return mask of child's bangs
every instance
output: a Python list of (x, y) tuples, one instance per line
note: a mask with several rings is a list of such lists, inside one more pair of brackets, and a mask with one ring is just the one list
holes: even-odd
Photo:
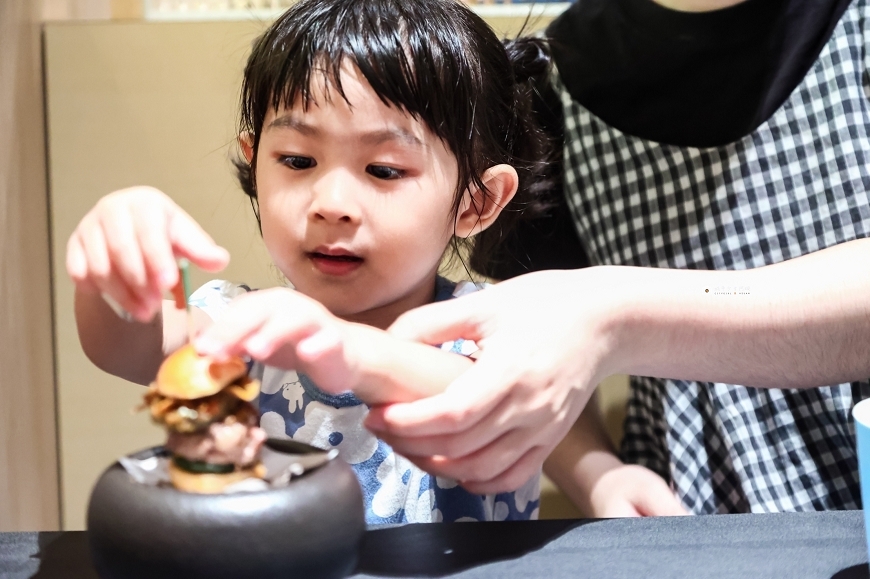
[(357, 67), (374, 91), (385, 104), (398, 107), (426, 123), (436, 135), (445, 139), (450, 115), (462, 114), (456, 107), (470, 107), (468, 95), (461, 99), (462, 88), (458, 72), (463, 69), (461, 46), (453, 46), (454, 54), (439, 41), (438, 30), (450, 25), (446, 14), (413, 14), (421, 8), (412, 3), (348, 0), (323, 6), (310, 2), (303, 2), (290, 9), (256, 44), (250, 62), (255, 65), (247, 69), (242, 94), (242, 130), (258, 135), (269, 109), (292, 107), (300, 98), (305, 109), (312, 103), (312, 82), (323, 82), (328, 99), (333, 90), (351, 105), (342, 87), (342, 66), (349, 62)]

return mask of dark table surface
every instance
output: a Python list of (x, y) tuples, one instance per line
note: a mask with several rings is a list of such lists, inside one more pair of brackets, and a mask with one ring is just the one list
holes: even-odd
[[(868, 579), (867, 558), (862, 511), (836, 512), (609, 520), (556, 520), (528, 522), (430, 524), (370, 529), (364, 537), (356, 577), (433, 577), (545, 579), (576, 578), (652, 579), (663, 578), (747, 578)], [(85, 532), (55, 533), (0, 533), (0, 579), (92, 579), (96, 577), (90, 563)]]

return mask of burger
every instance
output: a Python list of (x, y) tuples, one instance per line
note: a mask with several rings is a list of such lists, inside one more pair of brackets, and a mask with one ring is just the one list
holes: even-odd
[(259, 392), (259, 382), (248, 377), (246, 363), (238, 357), (221, 360), (199, 355), (191, 345), (186, 345), (166, 358), (145, 395), (143, 408), (148, 408), (153, 421), (165, 427), (168, 432), (166, 447), (171, 454), (169, 474), (173, 486), (182, 491), (209, 494), (222, 493), (227, 486), (249, 478), (264, 478), (265, 469), (260, 461), (260, 453), (266, 438), (265, 432), (258, 426), (259, 416), (257, 408), (252, 404)]

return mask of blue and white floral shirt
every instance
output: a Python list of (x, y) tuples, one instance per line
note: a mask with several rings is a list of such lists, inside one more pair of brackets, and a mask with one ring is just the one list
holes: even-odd
[[(304, 374), (254, 363), (250, 375), (262, 381), (259, 402), (261, 425), (270, 437), (295, 439), (321, 448), (338, 448), (342, 459), (348, 462), (356, 472), (363, 492), (367, 523), (372, 524), (413, 522), (519, 520), (537, 519), (539, 509), (540, 477), (536, 476), (515, 492), (492, 495), (474, 495), (461, 488), (456, 481), (429, 475), (401, 456), (362, 426), (369, 408), (351, 393), (332, 395), (323, 392)], [(190, 304), (203, 310), (213, 319), (217, 319), (233, 298), (251, 290), (246, 286), (215, 279), (204, 285), (191, 295)], [(466, 281), (457, 284), (439, 277), (435, 301), (440, 301), (479, 290), (481, 286)], [(460, 340), (444, 344), (441, 348), (468, 355), (476, 348), (473, 343)]]

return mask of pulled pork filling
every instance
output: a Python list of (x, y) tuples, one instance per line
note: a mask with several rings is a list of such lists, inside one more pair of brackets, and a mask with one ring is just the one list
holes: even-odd
[(253, 405), (232, 394), (231, 387), (211, 396), (190, 400), (184, 400), (162, 396), (153, 387), (145, 396), (145, 405), (149, 409), (153, 420), (166, 426), (169, 434), (166, 447), (173, 455), (194, 462), (200, 462), (218, 465), (233, 465), (242, 468), (256, 463), (267, 435), (258, 425), (258, 411)]
[(266, 432), (256, 425), (256, 410), (252, 407), (254, 414), (254, 422), (241, 422), (232, 415), (227, 417), (223, 422), (216, 422), (209, 425), (206, 430), (196, 433), (184, 433), (170, 431), (166, 446), (174, 455), (182, 457), (190, 461), (198, 461), (214, 464), (232, 464), (238, 467), (245, 467), (255, 463), (258, 459), (261, 447), (266, 439)]

